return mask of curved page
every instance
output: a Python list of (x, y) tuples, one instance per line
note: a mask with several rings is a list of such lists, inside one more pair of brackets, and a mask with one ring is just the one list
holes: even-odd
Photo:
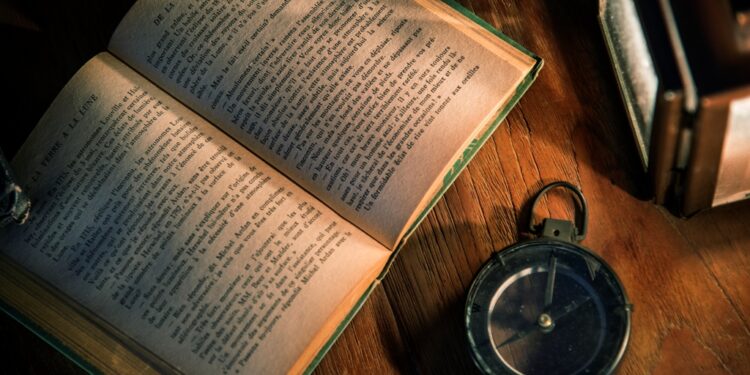
[(381, 269), (390, 252), (238, 144), (108, 54), (100, 54), (84, 66), (59, 95), (12, 163), (23, 186), (28, 186), (33, 205), (29, 224), (1, 233), (4, 253), (153, 353), (185, 373), (282, 373), (294, 368), (304, 368)]
[(232, 2), (140, 0), (128, 13), (110, 41), (110, 51), (232, 136), (386, 246), (393, 248), (460, 154), (496, 116), (534, 64), (534, 59), (474, 24), (448, 6), (436, 1), (238, 1)]

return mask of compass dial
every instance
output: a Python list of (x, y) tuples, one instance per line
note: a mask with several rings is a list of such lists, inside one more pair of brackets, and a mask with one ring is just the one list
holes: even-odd
[(486, 373), (544, 374), (609, 373), (615, 369), (625, 350), (630, 330), (630, 307), (623, 289), (613, 272), (601, 259), (582, 247), (562, 241), (542, 239), (522, 243), (502, 251), (481, 270), (470, 290), (466, 313), (466, 323), (469, 340), (475, 361)]

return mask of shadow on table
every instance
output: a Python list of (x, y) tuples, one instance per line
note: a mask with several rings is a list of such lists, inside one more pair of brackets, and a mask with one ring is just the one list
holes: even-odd
[[(428, 218), (418, 229), (401, 252), (383, 283), (401, 331), (405, 349), (413, 367), (401, 369), (407, 372), (413, 372), (434, 374), (480, 373), (472, 361), (464, 323), (466, 297), (474, 277), (485, 262), (498, 250), (492, 244), (478, 241), (470, 234), (487, 229), (482, 226), (471, 223), (458, 223), (454, 226), (446, 227), (437, 226)], [(493, 220), (515, 220), (517, 215), (511, 207), (493, 207)], [(516, 242), (518, 238), (506, 238), (507, 245)], [(403, 357), (402, 353), (393, 353), (394, 359)]]
[[(640, 201), (652, 199), (647, 176), (638, 155), (638, 149), (627, 119), (597, 18), (597, 2), (584, 0), (559, 1), (546, 0), (539, 2), (540, 25), (544, 28), (530, 37), (534, 40), (528, 46), (545, 59), (545, 66), (528, 95), (520, 103), (525, 110), (533, 136), (543, 138), (538, 143), (546, 143), (558, 148), (563, 156), (572, 153), (579, 168), (587, 166)], [(556, 126), (556, 131), (549, 131), (549, 126)], [(543, 113), (531, 114), (532, 110)]]

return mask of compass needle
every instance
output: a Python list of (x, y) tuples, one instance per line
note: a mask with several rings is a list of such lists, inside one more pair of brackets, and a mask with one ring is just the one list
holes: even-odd
[(577, 298), (561, 308), (553, 310), (549, 313), (554, 321), (557, 321), (575, 311), (579, 308), (584, 305), (591, 300), (591, 296), (586, 296)]
[(547, 281), (544, 298), (544, 305), (545, 309), (550, 307), (552, 303), (554, 290), (554, 285), (556, 273), (557, 263), (557, 259), (553, 252), (550, 258), (547, 277)]
[(517, 332), (496, 346), (497, 349), (501, 349), (503, 347), (519, 340), (527, 336), (527, 335), (535, 330), (535, 328), (531, 327), (533, 328), (522, 331)]

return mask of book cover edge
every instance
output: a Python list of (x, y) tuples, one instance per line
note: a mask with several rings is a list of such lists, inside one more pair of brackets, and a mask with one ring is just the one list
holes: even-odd
[(380, 280), (376, 278), (358, 300), (352, 309), (348, 312), (346, 316), (338, 326), (331, 336), (326, 342), (303, 373), (305, 375), (311, 374), (332, 347), (337, 340), (359, 311), (360, 311), (364, 304), (380, 282)]
[(0, 309), (8, 316), (23, 326), (35, 335), (60, 353), (84, 371), (90, 374), (100, 374), (100, 370), (69, 347), (56, 337), (45, 330), (29, 319), (22, 313), (14, 308), (0, 298)]
[(504, 34), (503, 32), (493, 26), (470, 10), (459, 3), (455, 0), (440, 0), (474, 22), (501, 39), (520, 51), (536, 60), (539, 64), (542, 60), (542, 59), (522, 45), (513, 39)]

